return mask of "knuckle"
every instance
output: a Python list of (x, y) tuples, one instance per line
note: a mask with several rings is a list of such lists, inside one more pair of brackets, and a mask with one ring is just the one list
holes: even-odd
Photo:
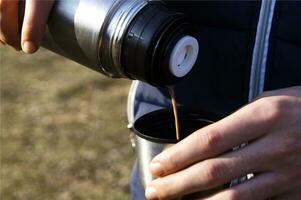
[(228, 196), (228, 200), (240, 200), (245, 199), (241, 193), (236, 190), (231, 190), (233, 191), (229, 192)]
[(276, 163), (277, 165), (281, 164), (280, 165), (286, 164), (285, 165), (290, 168), (291, 166), (287, 164), (290, 163), (294, 163), (293, 167), (294, 166), (296, 165), (296, 160), (298, 159), (300, 151), (300, 145), (299, 141), (294, 139), (295, 138), (286, 137), (288, 138), (282, 138), (281, 142), (280, 142), (277, 144), (275, 144), (274, 148), (267, 150), (266, 155), (267, 160), (269, 160), (269, 162), (267, 162), (267, 166), (274, 168)]
[(202, 146), (206, 145), (206, 149), (212, 149), (212, 147), (217, 146), (220, 142), (222, 140), (222, 136), (219, 130), (215, 128), (211, 128), (208, 132), (199, 135), (200, 139), (199, 137), (200, 145)]
[(275, 123), (282, 119), (284, 114), (286, 113), (286, 109), (287, 101), (285, 98), (265, 97), (259, 100), (258, 101), (258, 105), (255, 109), (255, 113), (256, 111), (264, 121), (271, 123)]
[(223, 173), (224, 169), (224, 166), (222, 164), (212, 163), (208, 162), (207, 167), (204, 168), (204, 177), (201, 178), (204, 180), (206, 180), (205, 183), (209, 188), (213, 187), (218, 186), (221, 181), (221, 177)]
[(163, 164), (163, 168), (165, 166), (167, 171), (179, 169), (181, 166), (181, 164), (179, 160), (176, 156), (171, 156), (167, 159), (167, 163)]
[(228, 193), (228, 198), (226, 199), (233, 200), (250, 200), (259, 199), (258, 195), (257, 197), (258, 192), (253, 188), (249, 188), (249, 190), (248, 191), (244, 191), (240, 189), (236, 188), (238, 189), (234, 189), (230, 190), (229, 195)]
[(298, 151), (298, 145), (299, 147), (298, 141), (293, 138), (288, 137), (284, 139), (283, 140), (279, 148), (277, 148), (277, 152), (280, 157), (285, 157), (291, 155), (295, 155)]
[(156, 189), (158, 197), (161, 200), (169, 199), (170, 197), (170, 196), (174, 195), (175, 190), (174, 189), (172, 184), (170, 184), (161, 178), (159, 178), (155, 180), (148, 186), (150, 186)]

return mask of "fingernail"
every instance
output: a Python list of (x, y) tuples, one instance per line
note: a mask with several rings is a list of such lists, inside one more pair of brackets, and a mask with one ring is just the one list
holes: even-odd
[(158, 198), (156, 189), (152, 187), (147, 187), (145, 193), (146, 198), (149, 200), (159, 200), (159, 198)]
[(22, 46), (22, 50), (26, 53), (30, 54), (35, 52), (36, 51), (36, 47), (34, 43), (30, 41), (26, 41), (24, 42), (23, 42)]
[(158, 162), (151, 162), (150, 165), (150, 170), (153, 175), (158, 176), (159, 176), (163, 175), (164, 172), (160, 163)]

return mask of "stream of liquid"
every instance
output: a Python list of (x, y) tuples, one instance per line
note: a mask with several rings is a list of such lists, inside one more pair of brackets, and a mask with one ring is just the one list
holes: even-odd
[(171, 86), (167, 86), (167, 89), (169, 94), (171, 98), (172, 106), (174, 115), (175, 123), (176, 134), (176, 138), (179, 142), (180, 138), (180, 129), (178, 117), (177, 106), (176, 99), (175, 90), (173, 85), (169, 85)]

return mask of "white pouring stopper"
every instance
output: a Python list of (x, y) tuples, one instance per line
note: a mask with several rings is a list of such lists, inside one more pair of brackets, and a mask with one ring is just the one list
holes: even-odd
[(182, 77), (186, 75), (193, 67), (196, 61), (198, 56), (199, 48), (198, 42), (194, 37), (190, 36), (184, 36), (177, 42), (173, 50), (172, 51), (169, 62), (169, 67), (170, 71), (174, 76), (178, 77)]

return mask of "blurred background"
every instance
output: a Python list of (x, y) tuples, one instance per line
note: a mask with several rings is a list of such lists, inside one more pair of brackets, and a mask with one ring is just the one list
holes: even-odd
[(23, 200), (46, 200), (50, 199), (63, 200), (124, 200), (129, 199), (129, 183), (133, 159), (133, 153), (129, 141), (130, 133), (126, 128), (127, 121), (126, 116), (126, 100), (131, 81), (110, 79), (41, 48), (35, 55), (26, 55), (21, 52), (17, 52), (6, 46), (0, 45), (1, 57), (1, 178), (0, 194), (2, 200), (18, 199)]

